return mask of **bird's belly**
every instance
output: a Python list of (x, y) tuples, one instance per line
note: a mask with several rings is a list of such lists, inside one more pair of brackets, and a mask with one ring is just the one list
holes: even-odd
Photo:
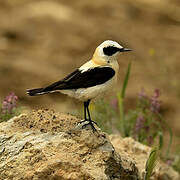
[(92, 87), (76, 89), (68, 90), (62, 90), (59, 92), (69, 95), (71, 97), (73, 97), (81, 101), (88, 101), (86, 100), (91, 99), (104, 95), (104, 93), (108, 91), (112, 86), (114, 82), (114, 79), (112, 79), (103, 84), (97, 85)]

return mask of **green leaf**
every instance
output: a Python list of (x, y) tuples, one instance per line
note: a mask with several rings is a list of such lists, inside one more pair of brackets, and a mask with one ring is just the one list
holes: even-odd
[(156, 147), (152, 149), (150, 154), (146, 162), (145, 171), (145, 173), (144, 180), (150, 180), (150, 178), (153, 172), (155, 166), (156, 166), (158, 155), (158, 148)]
[(125, 97), (125, 93), (128, 82), (131, 68), (131, 61), (128, 66), (128, 67), (125, 77), (123, 84), (122, 90), (121, 93), (121, 98), (123, 99)]
[(117, 93), (118, 102), (120, 117), (121, 122), (120, 123), (120, 127), (122, 136), (125, 137), (127, 136), (125, 124), (124, 109), (124, 100), (126, 89), (128, 83), (131, 67), (131, 63), (129, 63), (127, 71), (123, 82), (123, 86), (120, 94), (120, 92)]
[(164, 143), (163, 136), (163, 132), (159, 131), (161, 132), (158, 132), (159, 138), (159, 148), (160, 150), (163, 146), (163, 141)]

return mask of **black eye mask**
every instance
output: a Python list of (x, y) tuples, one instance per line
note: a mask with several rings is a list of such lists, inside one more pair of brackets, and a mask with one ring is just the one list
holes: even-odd
[(104, 47), (103, 50), (104, 54), (108, 56), (111, 56), (117, 52), (121, 50), (120, 49), (116, 47), (112, 46), (107, 46), (109, 47)]

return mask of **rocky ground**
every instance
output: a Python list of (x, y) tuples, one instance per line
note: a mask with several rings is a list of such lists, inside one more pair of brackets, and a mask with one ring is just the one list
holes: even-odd
[[(120, 65), (119, 79), (116, 91), (120, 89), (127, 65), (129, 61), (133, 62), (130, 81), (128, 86), (126, 103), (132, 108), (138, 92), (143, 86), (148, 92), (152, 92), (156, 87), (161, 90), (163, 104), (162, 109), (165, 117), (174, 134), (174, 148), (179, 143), (180, 127), (179, 119), (180, 113), (179, 109), (180, 75), (179, 71), (180, 65), (180, 53), (179, 49), (180, 43), (179, 29), (180, 21), (180, 5), (179, 0), (166, 0), (162, 1), (146, 0), (138, 0), (134, 1), (128, 0), (81, 0), (77, 1), (69, 0), (11, 0), (0, 0), (0, 83), (1, 81), (0, 96), (1, 99), (9, 93), (13, 91), (18, 95), (20, 104), (28, 108), (52, 108), (62, 112), (70, 112), (79, 110), (79, 104), (78, 102), (63, 95), (49, 95), (36, 98), (31, 98), (25, 95), (26, 88), (33, 88), (43, 86), (60, 79), (73, 70), (78, 67), (91, 57), (96, 47), (103, 41), (107, 39), (116, 40), (124, 46), (135, 50), (131, 53), (121, 56), (119, 61)], [(116, 92), (112, 92), (108, 97), (113, 97)]]
[[(81, 120), (71, 115), (64, 114), (45, 109), (31, 112), (28, 114), (23, 114), (8, 121), (1, 123), (0, 130), (0, 179), (3, 180), (71, 180), (135, 180), (142, 179), (144, 172), (144, 166), (151, 149), (150, 148), (139, 143), (130, 138), (123, 139), (116, 135), (109, 136), (97, 127), (97, 132), (93, 132), (89, 126), (84, 127), (83, 124), (78, 124)], [(154, 173), (152, 179), (157, 180), (178, 180), (180, 177), (172, 168), (159, 161)]]

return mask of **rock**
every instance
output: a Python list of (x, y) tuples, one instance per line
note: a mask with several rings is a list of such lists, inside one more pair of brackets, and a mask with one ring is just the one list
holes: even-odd
[[(143, 179), (144, 169), (146, 161), (151, 150), (151, 148), (133, 140), (132, 138), (124, 138), (124, 139), (117, 135), (111, 135), (109, 136), (96, 127), (98, 131), (93, 133), (91, 127), (87, 126), (83, 128), (84, 123), (80, 123), (80, 119), (68, 114), (57, 113), (51, 110), (39, 110), (24, 114), (13, 118), (7, 122), (1, 123), (0, 130), (0, 180), (82, 180), (137, 180)], [(160, 161), (159, 161), (152, 179), (157, 180), (179, 180), (180, 178), (177, 172), (175, 172), (172, 168)]]
[[(109, 135), (110, 139), (116, 151), (117, 152), (121, 155), (121, 159), (127, 159), (127, 157), (131, 158), (134, 162), (135, 160), (136, 167), (138, 167), (139, 173), (141, 175), (141, 179), (144, 174), (144, 169), (146, 162), (147, 159), (151, 151), (151, 148), (138, 142), (137, 142), (133, 139), (129, 137), (130, 138), (122, 138), (118, 135)], [(179, 174), (175, 171), (174, 171), (172, 167), (171, 167), (159, 160), (154, 170), (154, 172), (152, 178), (154, 180), (179, 180), (180, 178)]]
[(0, 179), (3, 180), (76, 180), (129, 180), (140, 179), (139, 173), (134, 160), (127, 156), (122, 158), (120, 154), (115, 151), (107, 135), (104, 133), (97, 127), (98, 131), (93, 133), (92, 129), (89, 127), (82, 128), (84, 124), (80, 123), (80, 119), (70, 115), (55, 112), (51, 110), (39, 110), (24, 114), (13, 118), (7, 122), (1, 123), (0, 130)]

